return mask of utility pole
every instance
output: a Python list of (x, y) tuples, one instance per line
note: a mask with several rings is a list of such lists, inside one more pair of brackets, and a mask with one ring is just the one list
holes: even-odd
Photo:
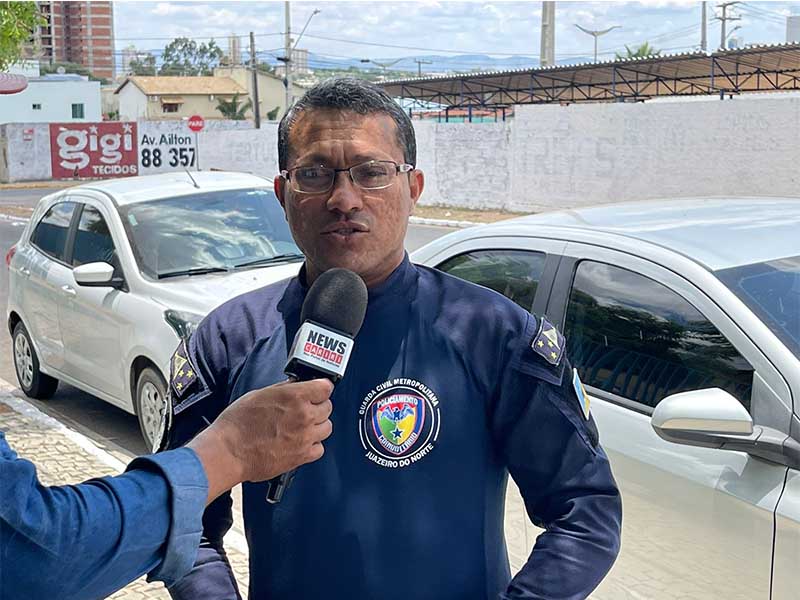
[(554, 66), (555, 62), (554, 57), (555, 35), (555, 1), (542, 1), (542, 7), (540, 61), (540, 67)]
[(292, 81), (291, 72), (292, 68), (291, 59), (292, 48), (291, 41), (291, 11), (290, 2), (287, 0), (285, 3), (285, 73), (284, 81), (285, 87), (285, 113), (289, 111), (291, 104), (291, 95)]
[(251, 65), (252, 76), (253, 98), (253, 105), (255, 124), (256, 129), (260, 129), (261, 125), (260, 106), (259, 100), (258, 77), (256, 51), (254, 32), (250, 31), (250, 43)]
[(621, 28), (621, 26), (615, 25), (608, 28), (604, 30), (590, 30), (583, 27), (575, 23), (575, 25), (578, 29), (594, 37), (594, 62), (597, 62), (598, 52), (598, 37), (606, 34), (616, 28)]
[(702, 5), (701, 30), (701, 50), (706, 53), (707, 49), (707, 1), (703, 0)]
[(734, 21), (741, 20), (741, 16), (727, 16), (727, 9), (732, 6), (740, 3), (738, 0), (736, 1), (731, 1), (722, 3), (716, 6), (721, 9), (722, 13), (721, 17), (717, 17), (721, 23), (721, 27), (720, 48), (724, 49), (727, 37), (726, 32), (727, 21)]
[(422, 77), (422, 64), (432, 64), (432, 62), (426, 60), (414, 59), (414, 62), (417, 63), (418, 67), (418, 77)]

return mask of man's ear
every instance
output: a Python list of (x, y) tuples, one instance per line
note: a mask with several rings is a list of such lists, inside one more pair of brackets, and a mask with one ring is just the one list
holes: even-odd
[(410, 208), (410, 212), (413, 213), (414, 208), (424, 188), (424, 174), (420, 169), (415, 169), (409, 172), (409, 184), (411, 204)]
[(285, 213), (286, 208), (285, 205), (286, 179), (280, 175), (275, 176), (273, 183), (274, 185), (274, 191)]

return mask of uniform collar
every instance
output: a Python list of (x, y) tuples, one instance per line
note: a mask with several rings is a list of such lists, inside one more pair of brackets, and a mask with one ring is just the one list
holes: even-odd
[[(383, 305), (387, 299), (401, 297), (409, 297), (413, 294), (417, 273), (416, 267), (411, 263), (407, 251), (402, 262), (389, 276), (384, 282), (368, 290), (368, 309), (374, 305)], [(303, 299), (309, 288), (306, 277), (306, 264), (305, 261), (293, 283), (299, 292)]]

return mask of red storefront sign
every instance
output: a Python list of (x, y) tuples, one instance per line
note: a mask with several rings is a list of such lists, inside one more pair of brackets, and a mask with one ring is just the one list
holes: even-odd
[(133, 176), (138, 174), (137, 126), (135, 122), (103, 122), (101, 123), (54, 123), (50, 125), (52, 178), (57, 179), (80, 177), (103, 178)]

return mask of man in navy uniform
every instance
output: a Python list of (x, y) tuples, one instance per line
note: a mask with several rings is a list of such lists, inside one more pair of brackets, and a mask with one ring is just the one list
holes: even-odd
[[(379, 88), (356, 79), (332, 79), (315, 86), (283, 117), (278, 134), (280, 173), (273, 183), (293, 234), (306, 259), (299, 276), (235, 298), (212, 312), (197, 329), (183, 355), (197, 369), (198, 379), (175, 398), (172, 445), (181, 445), (243, 392), (281, 380), (289, 348), (299, 325), (301, 307), (310, 284), (325, 270), (340, 266), (359, 273), (369, 289), (368, 308), (345, 374), (333, 392), (333, 431), (322, 460), (300, 469), (280, 504), (267, 505), (265, 484), (243, 485), (244, 519), (250, 551), (250, 598), (271, 600), (332, 598), (373, 599), (396, 596), (417, 600), (585, 598), (605, 576), (620, 549), (621, 500), (596, 429), (564, 353), (564, 339), (546, 319), (538, 319), (495, 292), (410, 263), (403, 247), (408, 220), (425, 182), (417, 167), (414, 131), (408, 115)], [(229, 493), (208, 506), (204, 520), (204, 540), (193, 571), (169, 590), (175, 599), (238, 598), (222, 541), (232, 521)], [(505, 491), (509, 472), (519, 487), (531, 520), (544, 529), (523, 569), (511, 579), (503, 531)]]
[[(325, 379), (299, 384), (281, 384), (262, 390), (255, 390), (229, 406), (219, 418), (191, 441), (188, 447), (134, 460), (123, 475), (87, 481), (79, 485), (44, 487), (38, 482), (35, 465), (16, 456), (0, 430), (0, 599), (49, 598), (72, 600), (104, 598), (145, 573), (169, 586), (186, 573), (194, 563), (201, 535), (203, 508), (224, 491), (243, 481), (268, 479), (290, 468), (318, 459), (323, 453), (321, 442), (330, 434), (331, 383)], [(186, 370), (180, 377), (192, 379)]]

